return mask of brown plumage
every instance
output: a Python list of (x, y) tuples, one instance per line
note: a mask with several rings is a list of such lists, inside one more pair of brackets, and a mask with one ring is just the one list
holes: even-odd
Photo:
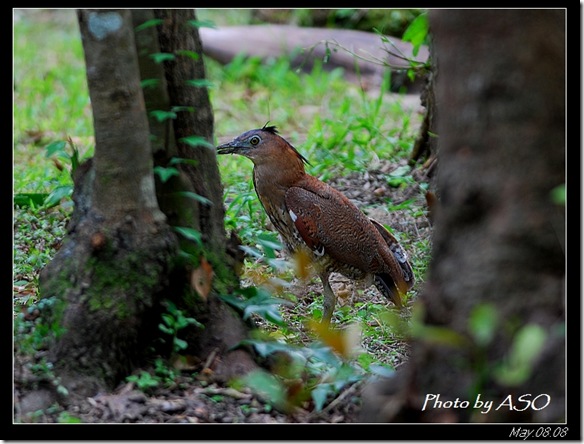
[(380, 223), (369, 218), (339, 191), (305, 172), (306, 159), (290, 144), (280, 136), (274, 126), (264, 126), (263, 128), (247, 131), (230, 142), (217, 147), (217, 154), (239, 154), (251, 159), (254, 165), (253, 178), (255, 190), (269, 218), (281, 236), (288, 251), (293, 254), (302, 251), (308, 254), (323, 283), (324, 303), (323, 322), (330, 322), (336, 302), (336, 297), (329, 283), (329, 273), (338, 272), (353, 280), (364, 281), (368, 285), (375, 284), (379, 291), (397, 306), (402, 308), (402, 295), (412, 287), (414, 282), (413, 273), (405, 252), (394, 237)]

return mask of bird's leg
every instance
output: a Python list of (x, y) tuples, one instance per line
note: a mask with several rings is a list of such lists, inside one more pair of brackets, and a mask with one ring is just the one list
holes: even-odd
[(324, 298), (323, 311), (322, 323), (328, 325), (330, 323), (336, 303), (336, 296), (333, 291), (330, 285), (329, 281), (329, 277), (330, 273), (325, 271), (319, 275), (323, 285), (323, 294)]

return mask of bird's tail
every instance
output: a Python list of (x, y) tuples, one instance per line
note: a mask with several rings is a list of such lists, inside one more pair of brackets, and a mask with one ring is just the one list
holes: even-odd
[(403, 248), (392, 234), (379, 222), (371, 218), (369, 219), (382, 236), (401, 269), (402, 275), (407, 287), (402, 291), (405, 292), (413, 287), (414, 283), (414, 276), (413, 271), (409, 262), (407, 254)]
[(374, 283), (376, 287), (385, 297), (389, 299), (399, 308), (403, 307), (402, 297), (402, 293), (396, 286), (394, 281), (390, 275), (385, 273), (374, 275)]
[(394, 236), (379, 222), (373, 219), (370, 219), (374, 226), (381, 235), (388, 247), (398, 267), (394, 272), (393, 276), (388, 273), (380, 273), (375, 275), (374, 282), (376, 287), (383, 295), (389, 299), (399, 308), (403, 307), (402, 296), (406, 294), (408, 290), (412, 288), (414, 284), (414, 274), (405, 251)]

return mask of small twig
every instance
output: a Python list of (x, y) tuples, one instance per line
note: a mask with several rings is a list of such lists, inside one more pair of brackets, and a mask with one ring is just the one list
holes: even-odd
[(359, 382), (355, 382), (347, 389), (334, 399), (325, 407), (319, 411), (311, 413), (307, 416), (312, 419), (313, 418), (331, 411), (333, 409), (343, 400), (350, 394), (354, 393)]
[(218, 350), (216, 347), (209, 355), (207, 359), (204, 364), (203, 369), (210, 368), (210, 366), (214, 360), (217, 355), (218, 351)]
[(221, 395), (228, 396), (232, 398), (241, 400), (244, 399), (248, 399), (252, 398), (252, 394), (242, 392), (230, 387), (225, 388), (213, 387), (208, 387), (201, 391), (204, 395)]
[[(320, 44), (326, 44), (324, 46), (333, 45), (359, 59), (364, 61), (377, 64), (398, 70), (399, 69), (405, 69), (409, 66), (403, 66), (393, 65), (378, 57), (374, 56), (370, 53), (361, 49), (362, 52), (369, 55), (369, 58), (358, 54), (342, 45), (335, 40), (321, 40), (307, 49), (308, 53), (313, 53), (315, 48)], [(382, 49), (387, 53), (405, 61), (410, 65), (409, 68), (414, 69), (418, 69), (427, 63), (419, 61), (407, 57), (402, 51), (398, 49), (394, 43), (388, 40), (399, 52), (399, 54), (391, 51), (385, 48)]]
[(385, 48), (382, 49), (387, 52), (389, 54), (399, 59), (401, 59), (411, 64), (414, 63), (424, 63), (422, 62), (418, 62), (417, 60), (408, 58), (397, 46), (394, 42), (386, 37), (381, 37), (382, 42), (390, 44), (397, 52), (393, 52)]

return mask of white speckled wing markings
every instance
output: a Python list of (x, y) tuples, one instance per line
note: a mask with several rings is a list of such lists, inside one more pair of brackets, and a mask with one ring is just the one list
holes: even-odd
[(413, 271), (409, 262), (407, 253), (391, 233), (379, 222), (370, 218), (370, 220), (380, 233), (386, 242), (390, 250), (400, 266), (402, 270), (404, 279), (408, 284), (408, 289), (413, 286), (414, 278)]

